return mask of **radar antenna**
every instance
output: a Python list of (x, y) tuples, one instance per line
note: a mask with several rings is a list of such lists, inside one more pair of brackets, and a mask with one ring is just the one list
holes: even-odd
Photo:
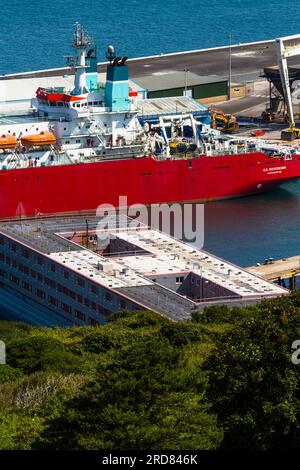
[(74, 33), (72, 45), (74, 49), (78, 50), (79, 49), (85, 49), (92, 44), (92, 37), (87, 35), (79, 22), (76, 22), (75, 25), (75, 33)]

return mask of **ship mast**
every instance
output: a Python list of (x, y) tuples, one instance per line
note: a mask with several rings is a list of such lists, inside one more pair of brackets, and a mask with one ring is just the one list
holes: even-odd
[(76, 52), (76, 56), (74, 65), (75, 71), (75, 87), (73, 91), (73, 95), (78, 95), (85, 94), (89, 92), (86, 81), (86, 61), (85, 52), (87, 48), (92, 42), (92, 38), (86, 35), (86, 34), (82, 27), (78, 22), (75, 25), (75, 33), (74, 33), (72, 45)]

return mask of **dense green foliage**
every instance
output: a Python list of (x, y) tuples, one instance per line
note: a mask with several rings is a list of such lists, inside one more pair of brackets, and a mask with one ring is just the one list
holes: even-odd
[(164, 450), (233, 449), (300, 449), (300, 365), (294, 365), (291, 360), (293, 342), (300, 338), (300, 293), (296, 292), (289, 297), (263, 302), (257, 306), (230, 309), (223, 306), (209, 307), (201, 314), (194, 313), (192, 321), (184, 323), (175, 323), (150, 312), (119, 312), (111, 316), (107, 324), (100, 327), (38, 328), (18, 323), (0, 322), (0, 338), (7, 344), (7, 365), (0, 366), (0, 449), (119, 449)]

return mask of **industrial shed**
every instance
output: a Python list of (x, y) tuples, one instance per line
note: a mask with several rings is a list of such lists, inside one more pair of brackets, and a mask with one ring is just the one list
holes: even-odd
[(205, 103), (209, 103), (211, 101), (226, 101), (228, 94), (228, 79), (214, 75), (205, 76), (201, 76), (191, 72), (181, 71), (171, 72), (158, 72), (151, 75), (135, 78), (135, 81), (141, 86), (146, 89), (148, 98), (159, 98), (179, 96), (189, 96), (197, 100), (200, 100)]

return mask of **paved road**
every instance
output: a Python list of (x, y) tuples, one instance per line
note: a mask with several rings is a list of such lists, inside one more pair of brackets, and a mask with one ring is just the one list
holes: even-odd
[[(168, 55), (142, 59), (133, 59), (128, 62), (130, 69), (130, 75), (135, 78), (159, 72), (161, 73), (171, 71), (183, 71), (186, 66), (192, 72), (202, 76), (211, 75), (228, 76), (229, 62), (229, 48), (221, 48), (180, 54)], [(261, 74), (264, 68), (270, 66), (275, 65), (277, 61), (273, 42), (264, 42), (266, 43), (236, 46), (232, 47), (232, 72), (233, 78), (238, 77), (245, 80), (249, 78), (253, 79)], [(289, 64), (299, 64), (299, 57), (289, 59)], [(104, 67), (100, 65), (100, 70), (104, 72)]]
[[(133, 77), (138, 77), (148, 75), (151, 73), (171, 71), (182, 71), (186, 66), (192, 72), (202, 76), (209, 75), (227, 76), (229, 65), (229, 48), (220, 49), (175, 55), (163, 56), (151, 59), (135, 60), (130, 60), (130, 72)], [(232, 48), (232, 71), (233, 75), (260, 73), (264, 67), (276, 63), (276, 59), (272, 44), (265, 44), (250, 46), (243, 46)]]
[(279, 278), (290, 278), (294, 274), (299, 276), (300, 270), (300, 256), (295, 256), (289, 258), (275, 261), (271, 264), (256, 266), (251, 266), (246, 270), (265, 279), (271, 281), (277, 280)]
[[(128, 63), (130, 67), (130, 75), (133, 79), (158, 72), (183, 71), (186, 66), (192, 72), (203, 76), (212, 75), (217, 75), (223, 77), (227, 77), (228, 73), (229, 55), (229, 48), (215, 49), (164, 55), (139, 59), (130, 59)], [(249, 78), (253, 79), (259, 76), (264, 67), (270, 66), (276, 64), (276, 57), (273, 42), (258, 43), (260, 44), (241, 45), (232, 47), (232, 69), (233, 77), (244, 77), (245, 80)], [(31, 73), (10, 75), (9, 78), (21, 78), (47, 77), (65, 74), (73, 72), (68, 68), (62, 68), (43, 71), (36, 71)], [(290, 65), (299, 63), (299, 58), (296, 57), (289, 60)], [(100, 72), (105, 72), (105, 64), (103, 63), (98, 66)], [(3, 75), (0, 79), (8, 78)]]
[[(268, 102), (268, 97), (252, 96), (247, 96), (247, 97), (239, 99), (233, 100), (218, 104), (215, 106), (226, 113), (235, 114), (237, 114), (243, 111), (244, 112), (248, 109), (250, 109), (257, 106), (262, 105)], [(262, 110), (265, 109), (263, 105)]]

